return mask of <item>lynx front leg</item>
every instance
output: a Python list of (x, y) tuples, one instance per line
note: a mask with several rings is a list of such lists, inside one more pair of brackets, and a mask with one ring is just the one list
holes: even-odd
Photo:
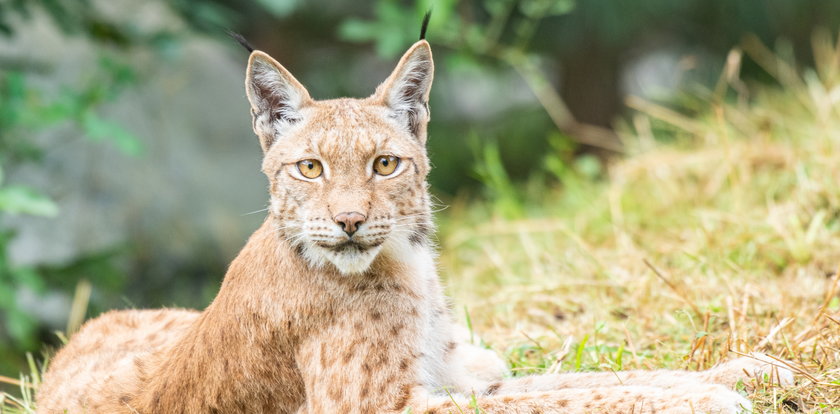
[(308, 343), (301, 348), (297, 361), (305, 388), (306, 401), (298, 410), (298, 414), (340, 413), (353, 414), (389, 412), (400, 413), (408, 406), (411, 395), (416, 394), (413, 388), (418, 388), (416, 376), (418, 358), (412, 351), (401, 355), (400, 348), (407, 349), (391, 342), (372, 340), (367, 337), (344, 337), (333, 335)]
[[(574, 413), (632, 413), (687, 414), (700, 413), (731, 414), (749, 412), (752, 408), (750, 402), (738, 394), (720, 385), (706, 384), (696, 384), (688, 387), (663, 388), (640, 386), (626, 386), (583, 388), (573, 388), (544, 392), (535, 392), (482, 396), (474, 400), (481, 412), (489, 414)], [(432, 402), (425, 405), (421, 402), (412, 404), (413, 412), (432, 413), (437, 414), (470, 412), (475, 409), (475, 404), (466, 398), (438, 397), (438, 401)]]

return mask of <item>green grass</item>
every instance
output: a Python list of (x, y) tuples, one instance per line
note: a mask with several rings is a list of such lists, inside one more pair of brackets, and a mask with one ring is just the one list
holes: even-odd
[(840, 300), (837, 295), (840, 260), (840, 49), (823, 34), (813, 37), (818, 69), (799, 71), (755, 42), (745, 42), (747, 54), (776, 76), (780, 86), (760, 86), (746, 89), (736, 76), (741, 51), (734, 51), (717, 90), (694, 93), (691, 117), (631, 97), (627, 103), (638, 112), (622, 130), (629, 155), (608, 163), (601, 178), (569, 171), (557, 188), (543, 190), (540, 196), (524, 196), (519, 219), (501, 218), (492, 205), (471, 202), (455, 203), (441, 219), (442, 269), (456, 305), (467, 308), (474, 331), (495, 349), (506, 355), (517, 374), (562, 371), (672, 368), (703, 369), (743, 352), (760, 351), (790, 360), (806, 372), (792, 389), (761, 388), (752, 394), (758, 412), (781, 411), (840, 412), (840, 321)]
[[(792, 361), (803, 372), (792, 389), (763, 386), (750, 393), (758, 412), (840, 412), (840, 301), (838, 297), (840, 257), (840, 48), (823, 34), (814, 37), (815, 69), (800, 71), (754, 42), (745, 43), (746, 54), (777, 78), (779, 86), (745, 87), (737, 77), (741, 52), (734, 51), (716, 90), (693, 92), (691, 117), (633, 98), (627, 103), (638, 112), (620, 129), (629, 153), (608, 163), (599, 174), (584, 165), (570, 166), (557, 175), (562, 185), (528, 185), (512, 209), (509, 186), (507, 199), (457, 201), (439, 215), (442, 274), (462, 319), (486, 344), (504, 354), (516, 374), (565, 371), (673, 368), (705, 369), (740, 352), (761, 351)], [(26, 398), (6, 396), (4, 413), (24, 413), (31, 404)], [(515, 211), (505, 218), (498, 211)]]
[(0, 414), (34, 414), (35, 410), (34, 397), (36, 388), (40, 383), (41, 371), (31, 354), (27, 354), (26, 357), (30, 372), (29, 374), (23, 374), (17, 379), (0, 376), (0, 384), (13, 385), (19, 390), (13, 394), (5, 392), (0, 392)]

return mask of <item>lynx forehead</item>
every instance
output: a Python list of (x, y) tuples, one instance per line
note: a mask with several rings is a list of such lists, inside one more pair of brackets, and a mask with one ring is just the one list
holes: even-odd
[(249, 62), (246, 90), (252, 107), (253, 125), (265, 154), (263, 169), (270, 182), (270, 213), (277, 219), (276, 232), (293, 244), (313, 267), (332, 267), (344, 274), (358, 274), (368, 270), (382, 250), (404, 251), (406, 246), (425, 244), (432, 224), (424, 180), (429, 170), (425, 147), (426, 125), (429, 119), (428, 98), (433, 72), (431, 52), (426, 42), (419, 42), (405, 55), (395, 71), (372, 96), (362, 99), (313, 100), (306, 89), (274, 59), (260, 52), (254, 52)]

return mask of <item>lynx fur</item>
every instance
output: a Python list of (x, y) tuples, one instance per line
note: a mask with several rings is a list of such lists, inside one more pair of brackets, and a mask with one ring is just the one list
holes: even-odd
[(789, 383), (793, 374), (761, 354), (733, 360), (706, 371), (642, 371), (555, 374), (510, 378), (501, 359), (492, 352), (467, 343), (453, 324), (436, 271), (427, 176), (430, 166), (425, 147), (430, 116), (428, 102), (433, 76), (433, 60), (429, 44), (421, 39), (406, 52), (389, 78), (369, 98), (316, 101), (286, 69), (262, 51), (251, 52), (245, 84), (256, 134), (265, 156), (261, 168), (269, 180), (270, 213), (230, 266), (216, 299), (202, 312), (178, 309), (111, 311), (88, 322), (53, 359), (37, 396), (38, 413), (445, 413), (474, 412), (473, 402), (485, 413), (734, 413), (750, 410), (750, 402), (731, 389), (738, 380), (769, 375)]

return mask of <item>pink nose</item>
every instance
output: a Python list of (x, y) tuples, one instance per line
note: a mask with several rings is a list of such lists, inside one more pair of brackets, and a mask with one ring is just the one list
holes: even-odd
[(340, 213), (334, 217), (334, 221), (341, 226), (344, 232), (350, 237), (357, 231), (360, 225), (364, 223), (366, 216), (360, 213), (356, 212), (344, 212)]

